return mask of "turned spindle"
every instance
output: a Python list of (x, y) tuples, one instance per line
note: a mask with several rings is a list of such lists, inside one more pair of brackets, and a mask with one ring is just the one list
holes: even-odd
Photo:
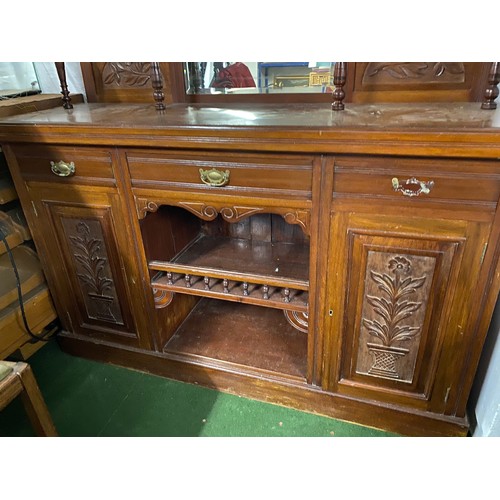
[(64, 62), (54, 62), (59, 80), (62, 92), (61, 92), (63, 96), (62, 99), (64, 109), (73, 109), (73, 105), (71, 104), (71, 100), (66, 79), (65, 64)]
[(269, 300), (269, 296), (268, 293), (269, 289), (268, 285), (264, 285), (263, 288), (263, 298), (267, 300), (268, 298)]
[(198, 93), (202, 90), (203, 86), (199, 63), (197, 62), (188, 62), (187, 64), (188, 72), (188, 76), (189, 86), (186, 92), (188, 94), (194, 94)]
[(482, 109), (493, 110), (497, 108), (497, 104), (495, 101), (499, 94), (499, 90), (498, 85), (500, 82), (500, 62), (496, 62), (492, 63), (490, 71), (488, 78), (488, 86), (485, 91), (484, 100), (481, 106)]
[(207, 291), (211, 290), (210, 289), (210, 278), (208, 277), (204, 277), (204, 289)]
[(332, 110), (339, 111), (345, 108), (343, 101), (345, 97), (345, 93), (343, 89), (346, 82), (347, 63), (341, 62), (336, 62), (334, 66), (333, 83), (334, 84), (333, 97)]
[(187, 288), (191, 288), (191, 276), (187, 274), (185, 276), (185, 283)]
[(289, 303), (290, 301), (290, 289), (286, 288), (284, 290), (284, 299), (283, 299), (285, 303)]
[(249, 286), (247, 282), (244, 282), (243, 285), (243, 294), (244, 296), (248, 296), (249, 295), (248, 288)]
[(155, 102), (155, 106), (156, 110), (161, 111), (167, 109), (164, 103), (163, 82), (163, 78), (161, 73), (160, 66), (158, 62), (152, 62), (151, 65), (151, 79), (153, 90), (153, 95)]
[(227, 279), (224, 279), (223, 282), (223, 292), (225, 293), (229, 293), (229, 287), (228, 289), (229, 283)]
[(173, 276), (171, 272), (167, 272), (167, 281), (168, 279), (167, 284), (169, 285), (173, 285)]

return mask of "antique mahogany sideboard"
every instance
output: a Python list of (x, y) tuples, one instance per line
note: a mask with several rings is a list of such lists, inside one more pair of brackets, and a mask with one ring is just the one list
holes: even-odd
[(164, 112), (157, 112), (153, 104), (90, 103), (5, 118), (0, 123), (0, 140), (30, 226), (63, 327), (59, 345), (67, 352), (408, 435), (465, 435), (468, 429), (466, 404), (499, 290), (500, 111), (480, 110), (480, 103), (349, 104), (343, 112), (335, 113), (328, 104), (202, 106), (190, 104), (170, 104)]

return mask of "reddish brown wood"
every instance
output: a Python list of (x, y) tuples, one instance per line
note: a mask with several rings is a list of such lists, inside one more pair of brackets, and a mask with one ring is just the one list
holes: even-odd
[[(498, 291), (500, 158), (498, 111), (485, 114), (475, 104), (351, 105), (348, 114), (336, 114), (321, 106), (217, 107), (176, 106), (160, 117), (151, 105), (76, 105), (70, 120), (63, 109), (5, 119), (0, 126), (0, 137), (66, 332), (64, 344), (68, 350), (146, 370), (300, 408), (413, 435), (463, 434), (466, 430), (465, 405)], [(210, 187), (201, 181), (199, 170), (230, 171), (229, 184)], [(49, 162), (75, 161), (75, 175), (63, 178), (52, 173)], [(400, 290), (409, 283), (408, 304), (380, 289), (383, 283)], [(100, 274), (89, 272), (83, 249), (100, 264)], [(90, 294), (113, 299), (107, 311), (94, 304)], [(388, 328), (390, 339), (377, 338), (375, 321)], [(398, 322), (389, 307), (413, 309)], [(384, 347), (396, 348), (392, 361), (381, 362)], [(396, 280), (392, 260), (403, 266)], [(90, 291), (101, 277), (104, 290)], [(402, 336), (390, 323), (407, 329)], [(222, 308), (213, 307), (214, 297), (222, 302)]]
[(161, 111), (166, 109), (164, 102), (165, 96), (163, 92), (163, 79), (159, 63), (157, 62), (151, 62), (152, 74), (151, 78), (153, 90), (154, 90), (153, 95), (155, 102), (155, 106), (156, 110)]
[(63, 98), (62, 96), (63, 105), (64, 109), (73, 109), (73, 105), (71, 103), (71, 97), (70, 97), (67, 83), (66, 79), (65, 64), (64, 62), (55, 62), (55, 64), (62, 91)]
[(261, 308), (245, 304), (234, 304), (226, 301), (205, 299), (200, 302), (183, 325), (165, 347), (165, 352), (208, 358), (244, 366), (249, 370), (255, 369), (268, 371), (303, 379), (306, 371), (306, 362), (307, 336), (290, 326), (281, 311)]
[(499, 94), (498, 84), (500, 83), (500, 63), (496, 62), (492, 63), (490, 71), (488, 78), (488, 86), (485, 91), (484, 98), (481, 108), (489, 110), (496, 109), (497, 105), (495, 101)]
[(346, 82), (347, 68), (347, 63), (341, 62), (336, 62), (334, 68), (333, 81), (334, 85), (333, 96), (332, 110), (337, 111), (344, 110), (345, 106), (343, 102), (345, 97), (345, 93), (343, 88)]

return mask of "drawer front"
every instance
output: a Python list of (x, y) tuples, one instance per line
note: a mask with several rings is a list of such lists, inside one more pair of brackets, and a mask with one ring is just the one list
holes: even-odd
[(247, 155), (231, 153), (209, 153), (171, 152), (127, 151), (127, 159), (133, 187), (141, 187), (223, 192), (228, 194), (235, 192), (242, 194), (275, 194), (281, 196), (311, 198), (313, 156), (271, 155)]
[(343, 196), (388, 198), (410, 203), (441, 202), (468, 204), (496, 204), (500, 194), (500, 161), (483, 161), (453, 160), (381, 157), (335, 157), (334, 197)]
[(11, 147), (16, 159), (20, 173), (25, 181), (45, 181), (54, 183), (86, 183), (109, 184), (115, 183), (112, 165), (112, 155), (110, 150), (88, 147), (42, 146), (12, 145)]

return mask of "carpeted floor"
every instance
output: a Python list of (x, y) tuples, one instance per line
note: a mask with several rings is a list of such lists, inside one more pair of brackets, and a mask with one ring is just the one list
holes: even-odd
[[(54, 342), (50, 342), (29, 360), (60, 436), (163, 436), (272, 437), (276, 436), (307, 437), (357, 436), (361, 437), (394, 436), (393, 434), (236, 396), (127, 369), (74, 357), (63, 353)], [(0, 413), (0, 436), (34, 436), (21, 403), (18, 398)]]

